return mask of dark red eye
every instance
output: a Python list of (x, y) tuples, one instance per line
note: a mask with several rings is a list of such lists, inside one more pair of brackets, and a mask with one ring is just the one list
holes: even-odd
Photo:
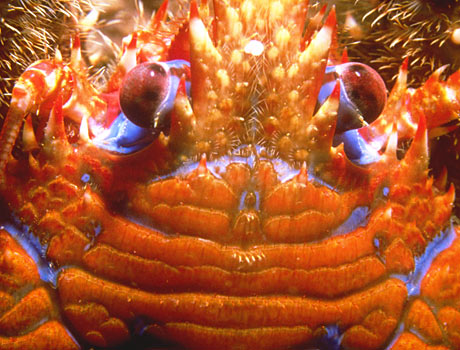
[(366, 122), (370, 123), (378, 117), (384, 108), (386, 101), (386, 88), (382, 79), (378, 73), (367, 65), (355, 62), (350, 62), (337, 66), (336, 71), (345, 87), (345, 90), (349, 99), (358, 109), (360, 111)]
[(121, 110), (130, 121), (138, 126), (155, 130), (162, 131), (165, 122), (163, 116), (159, 112), (159, 108), (168, 96), (170, 88), (170, 82), (169, 75), (161, 63), (154, 63), (148, 62), (135, 66), (125, 77), (120, 93), (120, 102)]
[(319, 105), (323, 104), (332, 91), (335, 85), (337, 79), (340, 85), (340, 101), (336, 129), (336, 133), (342, 133), (348, 130), (361, 128), (366, 123), (371, 123), (381, 114), (386, 103), (387, 95), (385, 83), (381, 77), (377, 72), (367, 65), (355, 62), (351, 62), (333, 66), (327, 66), (326, 73), (323, 85), (319, 93), (318, 100)]

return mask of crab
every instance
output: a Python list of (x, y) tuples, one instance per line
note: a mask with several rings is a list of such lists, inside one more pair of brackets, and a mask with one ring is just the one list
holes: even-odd
[(78, 33), (74, 36), (70, 59), (65, 61), (57, 50), (55, 57), (33, 63), (15, 83), (9, 110), (0, 134), (0, 191), (9, 213), (0, 232), (0, 349), (76, 349), (130, 346), (176, 346), (201, 349), (283, 349), (295, 347), (329, 349), (460, 349), (460, 230), (451, 221), (455, 189), (447, 183), (446, 171), (435, 179), (429, 172), (430, 140), (455, 128), (460, 109), (460, 71), (443, 81), (440, 68), (417, 90), (407, 87), (407, 60), (403, 62), (396, 84), (388, 96), (383, 81), (373, 69), (338, 52), (335, 11), (324, 8), (305, 23), (309, 6), (304, 0), (219, 0), (185, 5), (173, 16), (168, 15), (166, 0), (147, 26), (126, 37), (120, 61), (104, 88), (91, 85), (81, 51)]

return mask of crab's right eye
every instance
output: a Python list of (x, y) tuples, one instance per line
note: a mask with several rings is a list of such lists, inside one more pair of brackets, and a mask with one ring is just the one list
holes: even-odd
[(164, 130), (168, 125), (167, 117), (163, 107), (169, 96), (171, 87), (169, 71), (162, 63), (150, 62), (146, 62), (138, 65), (128, 72), (124, 80), (120, 93), (120, 107), (126, 117), (133, 123), (141, 127), (159, 132)]
[(370, 67), (364, 64), (356, 62), (349, 62), (334, 66), (328, 66), (326, 69), (325, 80), (318, 96), (318, 101), (320, 105), (326, 100), (333, 90), (337, 82), (340, 84), (340, 101), (337, 113), (337, 121), (333, 145), (337, 146), (342, 143), (344, 144), (344, 149), (349, 159), (358, 164), (367, 164), (375, 161), (381, 157), (378, 150), (373, 148), (360, 134), (359, 129), (371, 123), (378, 118), (385, 106), (387, 98), (386, 86), (383, 80), (377, 72)]
[(357, 129), (374, 121), (381, 113), (386, 103), (386, 87), (384, 81), (377, 72), (370, 67), (364, 64), (355, 62), (350, 62), (334, 66), (328, 66), (326, 69), (326, 81), (321, 89), (318, 100), (321, 105), (331, 93), (335, 85), (336, 78), (340, 85), (340, 103), (338, 113), (338, 118), (336, 128), (336, 133), (342, 133), (348, 130)]

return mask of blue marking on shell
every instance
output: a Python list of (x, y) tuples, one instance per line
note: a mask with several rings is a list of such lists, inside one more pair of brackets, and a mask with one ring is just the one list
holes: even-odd
[(351, 232), (355, 230), (359, 227), (365, 227), (368, 222), (370, 212), (368, 207), (362, 206), (354, 209), (346, 221), (341, 224), (340, 226), (333, 230), (332, 234), (327, 238), (334, 236), (346, 234)]
[(30, 232), (28, 226), (24, 226), (17, 222), (18, 223), (6, 222), (2, 223), (0, 228), (6, 230), (22, 247), (33, 260), (37, 266), (40, 277), (44, 282), (49, 283), (56, 288), (58, 271), (54, 265), (46, 260), (47, 245), (40, 243), (39, 239)]
[(389, 194), (389, 189), (388, 187), (384, 187), (382, 191), (383, 196), (387, 197)]
[(349, 130), (340, 134), (336, 134), (334, 137), (333, 145), (337, 146), (342, 143), (344, 144), (344, 150), (350, 160), (355, 163), (359, 165), (364, 165), (369, 164), (375, 162), (379, 160), (381, 156), (379, 152), (366, 142), (357, 129), (352, 129), (354, 130)]
[(140, 150), (147, 146), (155, 140), (157, 136), (148, 129), (140, 127), (131, 122), (123, 113), (121, 113), (110, 126), (105, 133), (99, 135), (91, 141), (100, 148), (123, 154), (129, 154)]
[(452, 223), (449, 228), (442, 232), (429, 243), (421, 256), (415, 258), (415, 270), (404, 279), (407, 285), (408, 293), (409, 296), (420, 295), (420, 287), (422, 280), (425, 276), (433, 261), (440, 253), (450, 247), (456, 237), (455, 229), (454, 229)]
[(317, 344), (314, 345), (318, 348), (313, 348), (316, 350), (337, 350), (342, 349), (340, 345), (343, 338), (343, 330), (341, 330), (337, 324), (331, 324), (333, 325), (328, 325), (323, 328), (327, 332), (317, 340)]
[(81, 181), (85, 183), (88, 183), (90, 180), (91, 179), (89, 174), (85, 173), (84, 173), (81, 178)]

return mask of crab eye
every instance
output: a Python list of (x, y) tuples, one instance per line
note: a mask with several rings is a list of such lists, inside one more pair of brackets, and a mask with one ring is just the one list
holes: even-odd
[(337, 66), (336, 71), (344, 88), (347, 97), (349, 101), (350, 105), (354, 105), (363, 118), (368, 123), (373, 122), (381, 114), (386, 102), (386, 86), (379, 74), (374, 70), (368, 66), (360, 63), (351, 62)]
[(378, 150), (374, 149), (361, 135), (359, 129), (369, 123), (373, 122), (381, 113), (386, 103), (386, 86), (379, 74), (374, 70), (368, 66), (360, 63), (352, 62), (327, 67), (324, 82), (318, 97), (318, 104), (321, 105), (328, 97), (331, 93), (338, 80), (340, 87), (340, 100), (336, 127), (333, 145), (336, 146), (343, 143), (345, 152), (350, 160), (358, 164), (367, 164), (376, 161), (380, 156)]
[(134, 124), (141, 127), (154, 130), (162, 131), (167, 125), (165, 114), (161, 108), (170, 93), (170, 87), (169, 70), (161, 63), (146, 62), (138, 65), (128, 72), (124, 80), (120, 93), (120, 107), (126, 117)]
[(190, 63), (181, 59), (164, 62), (148, 62), (140, 64), (127, 73), (120, 90), (119, 101), (122, 112), (114, 119), (108, 127), (101, 128), (100, 126), (94, 129), (95, 136), (92, 141), (100, 148), (123, 154), (128, 154), (139, 151), (155, 141), (161, 132), (169, 134), (171, 114), (173, 108), (176, 95), (181, 79), (185, 78), (185, 86), (188, 96), (190, 89)]
[(350, 62), (339, 65), (326, 67), (326, 80), (320, 92), (318, 102), (323, 103), (326, 98), (330, 95), (335, 84), (335, 78), (339, 80), (341, 90), (336, 133), (341, 133), (348, 130), (360, 128), (366, 123), (370, 123), (378, 117), (384, 108), (386, 101), (386, 89), (385, 84), (379, 74), (369, 66), (355, 62)]

